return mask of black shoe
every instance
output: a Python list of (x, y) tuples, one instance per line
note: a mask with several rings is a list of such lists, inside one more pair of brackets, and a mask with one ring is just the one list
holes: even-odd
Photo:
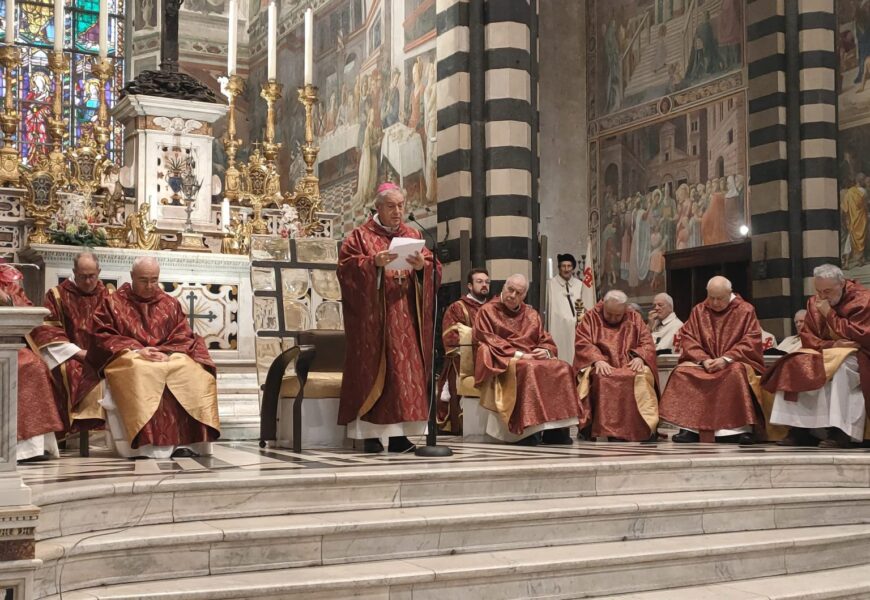
[(742, 446), (754, 445), (756, 443), (756, 439), (754, 433), (750, 432), (746, 432), (739, 435), (737, 443)]
[(380, 453), (384, 451), (384, 447), (378, 438), (369, 438), (364, 440), (364, 447), (363, 449), (364, 453)]
[(732, 434), (734, 435), (720, 436), (715, 436), (715, 443), (732, 444), (738, 444), (740, 439), (743, 434)]
[(395, 453), (400, 453), (413, 452), (417, 447), (409, 441), (407, 437), (403, 436), (398, 436), (394, 437), (389, 437), (388, 452)]
[(573, 441), (570, 434), (570, 427), (564, 427), (562, 428), (551, 429), (543, 431), (542, 441), (541, 443), (548, 445), (572, 445)]
[(671, 441), (677, 443), (696, 443), (700, 441), (700, 437), (699, 434), (685, 429), (681, 429), (678, 433), (671, 437)]
[(577, 438), (580, 441), (595, 441), (591, 436), (591, 425), (581, 429), (578, 429), (578, 433)]
[(611, 443), (623, 443), (627, 441), (626, 439), (611, 436), (607, 436), (607, 441)]
[(174, 450), (171, 455), (171, 458), (195, 458), (201, 456), (195, 452), (191, 449), (186, 447), (179, 447)]
[(537, 432), (522, 439), (518, 441), (513, 443), (513, 445), (522, 446), (536, 446), (540, 444), (542, 440), (542, 436), (541, 432)]
[(779, 446), (788, 447), (813, 447), (819, 445), (819, 439), (814, 437), (811, 433), (809, 429), (796, 427), (791, 427), (786, 436), (782, 439), (775, 443)]
[(48, 461), (53, 457), (47, 453), (42, 454), (33, 456), (28, 458), (22, 459), (17, 460), (17, 463), (22, 464), (34, 463)]
[(646, 444), (657, 443), (659, 440), (659, 435), (656, 431), (652, 432), (652, 433), (648, 439), (641, 441), (641, 443)]

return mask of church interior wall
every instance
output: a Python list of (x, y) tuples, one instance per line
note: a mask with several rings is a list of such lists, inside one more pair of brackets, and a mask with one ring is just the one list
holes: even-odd
[(539, 63), (540, 111), (540, 182), (539, 187), (540, 217), (539, 232), (547, 237), (550, 257), (555, 260), (555, 254), (568, 252), (579, 258), (586, 253), (588, 228), (586, 84), (585, 53), (586, 49), (585, 2), (543, 2), (540, 7)]
[(651, 0), (621, 0), (616, 2), (586, 1), (587, 70), (587, 112), (589, 139), (587, 182), (589, 193), (589, 226), (598, 259), (600, 292), (619, 287), (640, 303), (649, 305), (655, 292), (665, 291), (664, 252), (740, 239), (739, 226), (747, 223), (747, 172), (743, 13), (745, 4), (739, 0), (718, 0), (702, 3), (658, 3)]

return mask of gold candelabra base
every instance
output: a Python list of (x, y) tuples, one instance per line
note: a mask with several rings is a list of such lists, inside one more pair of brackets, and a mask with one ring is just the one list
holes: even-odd
[(179, 251), (198, 252), (211, 252), (211, 249), (205, 245), (202, 234), (194, 232), (181, 232), (181, 241), (175, 249)]
[(13, 72), (21, 64), (21, 57), (19, 49), (13, 44), (5, 44), (0, 49), (0, 63), (4, 68), (5, 94), (2, 114), (0, 114), (0, 128), (3, 132), (3, 146), (0, 150), (0, 185), (7, 184), (17, 186), (20, 181), (20, 154), (14, 140), (17, 132), (20, 115), (14, 108), (14, 96), (15, 98)]

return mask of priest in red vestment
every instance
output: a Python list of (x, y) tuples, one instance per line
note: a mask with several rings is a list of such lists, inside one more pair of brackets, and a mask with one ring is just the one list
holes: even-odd
[(210, 442), (220, 436), (216, 384), (216, 368), (201, 337), (193, 333), (179, 302), (163, 292), (159, 285), (159, 265), (154, 257), (139, 257), (134, 262), (131, 272), (131, 283), (125, 283), (113, 294), (106, 297), (94, 316), (95, 322), (87, 359), (107, 380), (108, 392), (102, 403), (107, 412), (109, 428), (116, 449), (122, 456), (159, 458), (196, 456), (211, 453)]
[[(65, 429), (56, 391), (47, 366), (31, 348), (22, 348), (18, 352), (17, 458), (20, 461), (35, 460), (59, 456), (55, 434)], [(23, 276), (18, 270), (9, 265), (0, 264), (0, 306), (33, 306), (19, 285)]]
[[(462, 416), (460, 412), (460, 399), (457, 387), (457, 377), (460, 371), (460, 358), (461, 350), (460, 338), (463, 334), (470, 339), (470, 333), (478, 310), (487, 300), (489, 296), (490, 277), (486, 269), (472, 269), (467, 276), (467, 294), (450, 305), (445, 312), (442, 321), (442, 338), (445, 354), (444, 364), (439, 379), (439, 393), (438, 424), (442, 431), (457, 434), (462, 434)], [(466, 351), (471, 352), (470, 346)]]
[(407, 452), (415, 448), (406, 436), (425, 434), (428, 416), (428, 382), (432, 367), (433, 321), (432, 309), (442, 266), (425, 247), (409, 256), (403, 265), (390, 264), (399, 256), (390, 251), (391, 242), (409, 238), (421, 239), (421, 232), (404, 223), (406, 204), (403, 192), (393, 183), (380, 185), (375, 201), (376, 214), (349, 234), (341, 246), (337, 271), (342, 292), (347, 350), (340, 397), (338, 424), (347, 426), (347, 436), (352, 439), (363, 439), (365, 452), (375, 453), (383, 451), (383, 440), (388, 439), (389, 452)]
[(764, 388), (775, 394), (770, 422), (791, 427), (788, 435), (778, 443), (787, 446), (818, 446), (826, 448), (849, 448), (870, 437), (870, 423), (867, 418), (870, 413), (870, 291), (854, 281), (846, 279), (839, 267), (828, 264), (814, 268), (814, 283), (816, 295), (809, 299), (804, 323), (800, 331), (801, 348), (781, 359), (765, 375), (763, 382)]
[(572, 444), (568, 427), (578, 423), (585, 427), (589, 413), (588, 404), (582, 407), (578, 397), (572, 365), (557, 359), (557, 349), (552, 337), (544, 328), (539, 312), (524, 302), (528, 289), (528, 281), (523, 274), (514, 274), (507, 279), (499, 299), (489, 302), (478, 311), (473, 330), (473, 340), (476, 347), (475, 370), (475, 383), (481, 393), (480, 406), (494, 412), (487, 421), (486, 434), (502, 441), (533, 445), (540, 443)]
[(100, 266), (97, 257), (92, 252), (82, 252), (75, 257), (73, 263), (73, 277), (66, 280), (46, 293), (44, 305), (50, 312), (43, 325), (35, 328), (31, 333), (31, 338), (51, 371), (62, 398), (67, 427), (72, 432), (103, 427), (104, 422), (103, 410), (99, 403), (103, 396), (103, 384), (97, 372), (85, 359), (90, 343), (95, 311), (108, 295), (108, 290), (100, 280)]
[(606, 437), (611, 441), (640, 441), (655, 440), (658, 421), (658, 383), (655, 345), (648, 328), (639, 313), (628, 309), (628, 297), (620, 290), (610, 290), (592, 310), (586, 312), (576, 329), (574, 367), (579, 377), (578, 393), (581, 399), (588, 399), (592, 413), (592, 438)]
[(760, 403), (761, 394), (760, 375), (764, 369), (761, 341), (761, 328), (752, 305), (733, 292), (730, 281), (717, 275), (708, 282), (706, 300), (694, 307), (688, 320), (681, 329), (681, 349), (680, 362), (671, 374), (660, 404), (660, 418), (683, 428), (672, 440), (677, 442), (713, 441), (714, 436), (721, 442), (751, 443), (765, 434), (765, 422)]

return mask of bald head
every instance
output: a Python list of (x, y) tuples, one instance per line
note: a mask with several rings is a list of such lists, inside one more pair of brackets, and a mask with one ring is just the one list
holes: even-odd
[(135, 258), (130, 272), (131, 278), (131, 286), (134, 294), (142, 298), (150, 298), (159, 292), (159, 277), (160, 269), (158, 261), (154, 257), (146, 256)]
[(722, 276), (715, 276), (709, 280), (707, 287), (707, 305), (716, 312), (720, 312), (726, 309), (731, 300), (732, 290), (732, 284), (728, 279)]
[(525, 299), (529, 286), (528, 279), (522, 274), (513, 274), (506, 279), (501, 295), (501, 299), (504, 304), (512, 310), (517, 310)]
[(94, 291), (99, 283), (100, 267), (98, 258), (91, 251), (84, 251), (75, 256), (73, 262), (73, 279), (77, 287), (83, 292), (88, 294)]

